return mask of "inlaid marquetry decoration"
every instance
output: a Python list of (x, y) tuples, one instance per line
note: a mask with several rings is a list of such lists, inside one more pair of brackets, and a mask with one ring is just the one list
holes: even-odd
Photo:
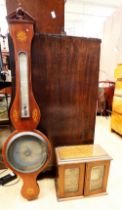
[(25, 31), (21, 31), (17, 32), (17, 33), (16, 37), (17, 35), (17, 40), (21, 42), (25, 42), (27, 39), (27, 35)]
[(13, 41), (15, 57), (16, 75), (16, 91), (14, 100), (10, 110), (10, 118), (15, 130), (8, 138), (4, 144), (2, 152), (4, 161), (7, 167), (14, 171), (14, 173), (21, 177), (23, 181), (23, 185), (21, 189), (21, 193), (23, 197), (29, 200), (37, 199), (40, 190), (36, 179), (39, 173), (43, 171), (48, 165), (51, 159), (52, 149), (51, 143), (47, 137), (42, 133), (36, 129), (40, 121), (40, 110), (38, 105), (33, 95), (32, 85), (31, 78), (31, 45), (34, 34), (34, 19), (20, 7), (16, 11), (9, 15), (8, 15), (7, 19), (9, 24), (10, 35)]
[(56, 186), (57, 196), (59, 200), (63, 200), (69, 197), (71, 198), (77, 197), (81, 197), (106, 192), (107, 183), (111, 158), (101, 146), (97, 145), (76, 145), (72, 146), (67, 146), (57, 147), (56, 149), (57, 173), (58, 175), (56, 179)]
[(27, 188), (27, 194), (32, 194), (33, 196), (34, 192), (34, 189), (32, 188)]
[(38, 113), (37, 109), (34, 109), (32, 112), (32, 117), (35, 123), (36, 122), (38, 121)]
[(15, 108), (13, 112), (13, 117), (16, 123), (19, 119), (19, 114), (17, 110)]

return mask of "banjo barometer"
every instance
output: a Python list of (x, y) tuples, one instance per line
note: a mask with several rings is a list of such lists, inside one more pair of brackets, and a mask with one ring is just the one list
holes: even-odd
[(52, 149), (51, 144), (47, 137), (42, 133), (35, 129), (39, 123), (40, 119), (40, 111), (38, 106), (34, 98), (32, 90), (31, 73), (31, 44), (34, 33), (34, 19), (26, 12), (20, 7), (16, 11), (11, 14), (7, 16), (9, 27), (10, 34), (13, 41), (15, 54), (16, 78), (16, 88), (15, 97), (12, 105), (10, 111), (10, 117), (15, 130), (9, 137), (5, 143), (2, 152), (4, 161), (7, 167), (14, 171), (18, 175), (23, 179), (23, 185), (21, 190), (21, 194), (26, 198), (30, 200), (37, 198), (39, 191), (39, 187), (36, 180), (38, 174), (45, 169), (49, 162), (51, 158)]

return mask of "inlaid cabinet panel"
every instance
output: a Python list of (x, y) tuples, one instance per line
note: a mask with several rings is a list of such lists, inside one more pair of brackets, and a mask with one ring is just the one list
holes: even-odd
[(84, 177), (85, 168), (85, 164), (72, 164), (74, 165), (67, 164), (69, 165), (64, 165), (58, 168), (58, 177), (56, 182), (57, 188), (56, 186), (58, 196), (59, 198), (72, 197), (79, 196), (83, 195)]
[(107, 161), (99, 161), (88, 163), (86, 165), (86, 169), (85, 182), (84, 195), (90, 195), (103, 192), (106, 192), (107, 181), (108, 177), (109, 168), (110, 164), (110, 160), (105, 160)]

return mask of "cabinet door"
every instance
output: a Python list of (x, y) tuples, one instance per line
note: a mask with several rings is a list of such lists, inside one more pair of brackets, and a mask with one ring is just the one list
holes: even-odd
[(83, 195), (84, 176), (85, 166), (85, 164), (74, 164), (70, 165), (67, 165), (59, 166), (58, 174), (57, 185), (57, 192), (58, 198), (62, 198), (71, 197), (79, 196)]
[(86, 167), (85, 182), (84, 195), (90, 195), (99, 193), (104, 192), (106, 192), (107, 183), (109, 170), (110, 162), (110, 160), (107, 160), (103, 161), (98, 161), (86, 163)]

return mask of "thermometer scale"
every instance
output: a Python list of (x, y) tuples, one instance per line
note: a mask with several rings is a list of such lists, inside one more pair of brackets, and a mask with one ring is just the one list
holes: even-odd
[(27, 54), (24, 52), (20, 52), (18, 56), (19, 56), (19, 61), (20, 77), (20, 88), (21, 104), (21, 118), (26, 118), (30, 117), (30, 113), (29, 100), (29, 91), (28, 87), (29, 89), (28, 84), (28, 71), (27, 58)]

